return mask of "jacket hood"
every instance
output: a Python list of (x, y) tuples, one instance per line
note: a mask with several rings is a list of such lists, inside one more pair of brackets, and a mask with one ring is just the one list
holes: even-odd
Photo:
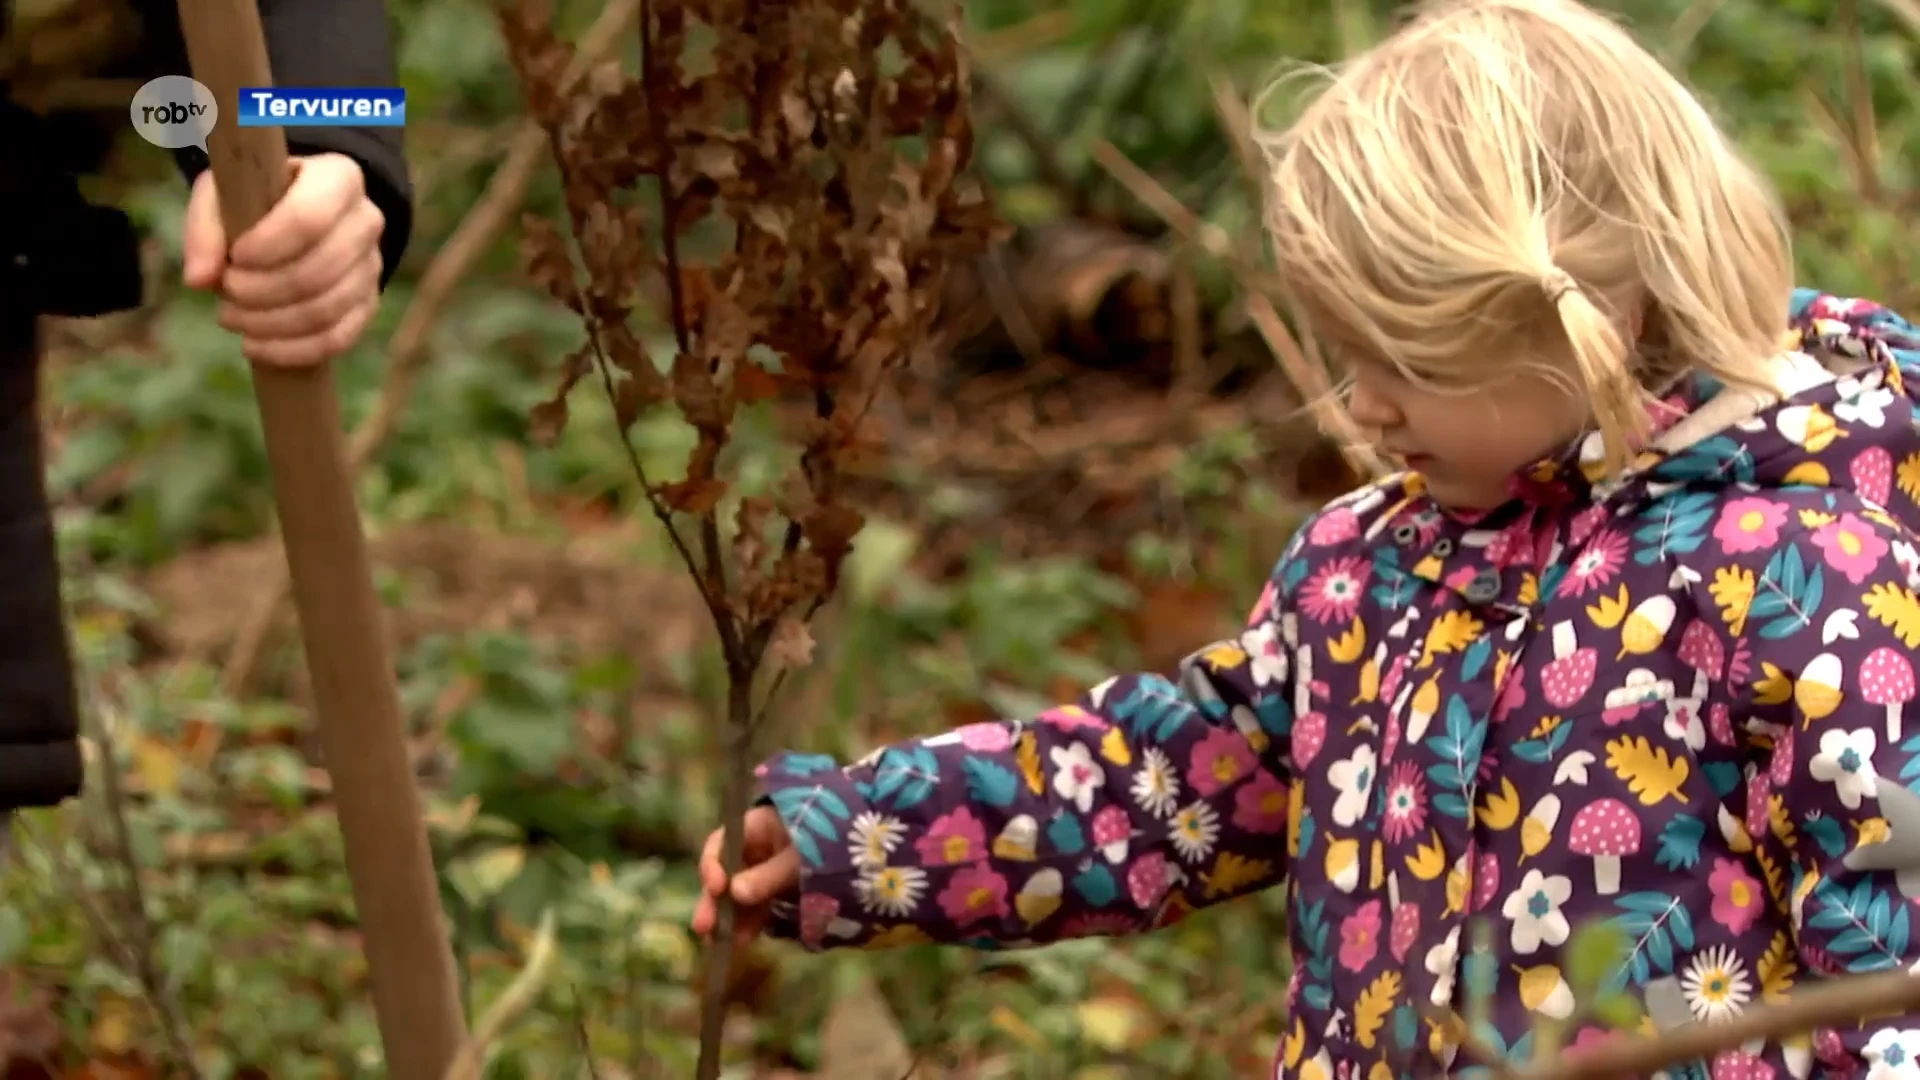
[[(1788, 348), (1771, 362), (1780, 395), (1765, 395), (1723, 385), (1699, 375), (1683, 393), (1685, 414), (1657, 437), (1650, 451), (1625, 475), (1595, 493), (1616, 504), (1658, 498), (1680, 488), (1824, 488), (1852, 493), (1872, 506), (1896, 514), (1908, 528), (1920, 531), (1920, 336), (1906, 320), (1880, 305), (1803, 290), (1795, 296)], [(1598, 436), (1589, 436), (1582, 459), (1598, 455)]]

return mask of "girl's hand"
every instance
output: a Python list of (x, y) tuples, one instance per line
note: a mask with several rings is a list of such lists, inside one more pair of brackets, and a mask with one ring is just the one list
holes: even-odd
[(717, 921), (719, 897), (730, 891), (735, 907), (735, 940), (748, 941), (759, 934), (767, 921), (770, 902), (799, 886), (800, 858), (776, 810), (763, 805), (749, 811), (745, 819), (743, 870), (729, 882), (720, 857), (726, 828), (716, 829), (707, 839), (699, 867), (703, 891), (692, 918), (692, 930), (704, 940), (710, 940)]
[(242, 336), (243, 353), (254, 362), (280, 366), (308, 366), (330, 360), (355, 345), (378, 305), (382, 259), (379, 243), (385, 226), (384, 216), (367, 194), (360, 164), (343, 154), (329, 153), (291, 159), (292, 179), (287, 191), (266, 215), (228, 248), (212, 169), (201, 172), (193, 185), (184, 226), (184, 276), (187, 286), (220, 291), (220, 325)]

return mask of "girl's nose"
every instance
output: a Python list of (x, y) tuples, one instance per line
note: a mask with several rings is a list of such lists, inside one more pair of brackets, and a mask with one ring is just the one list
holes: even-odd
[(1378, 433), (1402, 426), (1405, 418), (1389, 397), (1383, 394), (1366, 377), (1358, 377), (1353, 382), (1348, 403), (1349, 414), (1360, 427)]

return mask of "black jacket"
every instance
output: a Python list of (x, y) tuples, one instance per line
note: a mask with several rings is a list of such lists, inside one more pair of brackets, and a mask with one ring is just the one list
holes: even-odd
[[(126, 215), (115, 208), (89, 205), (80, 195), (76, 178), (96, 169), (113, 139), (129, 126), (128, 111), (38, 116), (7, 102), (0, 85), (0, 317), (0, 815), (17, 808), (55, 804), (79, 792), (83, 778), (72, 658), (60, 606), (60, 576), (43, 477), (42, 442), (37, 415), (36, 315), (90, 316), (137, 306), (142, 298), (137, 237)], [(259, 0), (275, 83), (285, 86), (393, 85), (397, 82), (390, 33), (381, 0)], [(383, 288), (401, 259), (412, 224), (411, 192), (399, 128), (292, 128), (288, 148), (297, 155), (337, 150), (362, 164), (370, 194), (385, 214)], [(140, 47), (132, 61), (91, 75), (138, 80), (188, 71), (174, 0), (132, 0), (141, 24)], [(189, 148), (175, 153), (181, 172), (190, 180), (206, 167), (205, 154)]]
[[(65, 114), (41, 118), (8, 103), (0, 127), (7, 148), (0, 191), (8, 194), (0, 213), (0, 299), (50, 314), (89, 316), (138, 306), (140, 294), (136, 236), (119, 210), (86, 206), (71, 181), (97, 168), (111, 140), (130, 125), (125, 112)], [(285, 86), (391, 86), (397, 83), (392, 40), (382, 0), (259, 0), (274, 81)], [(370, 195), (385, 215), (383, 288), (407, 247), (412, 221), (411, 188), (399, 127), (288, 129), (289, 150), (297, 155), (333, 151), (350, 155), (362, 164)], [(101, 75), (140, 79), (190, 72), (174, 0), (130, 0), (143, 29), (139, 55)], [(189, 148), (173, 153), (184, 176), (190, 181), (208, 165), (201, 150)], [(6, 15), (9, 0), (0, 0), (0, 20)]]

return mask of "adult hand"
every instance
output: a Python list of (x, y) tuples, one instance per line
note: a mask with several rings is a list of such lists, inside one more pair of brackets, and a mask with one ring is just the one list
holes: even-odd
[(382, 268), (381, 240), (385, 217), (368, 195), (360, 164), (343, 154), (325, 153), (290, 159), (291, 185), (265, 216), (229, 247), (212, 169), (205, 170), (195, 179), (186, 215), (183, 240), (184, 280), (189, 287), (219, 291), (219, 324), (241, 336), (243, 353), (253, 362), (286, 367), (308, 366), (331, 360), (356, 344), (378, 306)]

